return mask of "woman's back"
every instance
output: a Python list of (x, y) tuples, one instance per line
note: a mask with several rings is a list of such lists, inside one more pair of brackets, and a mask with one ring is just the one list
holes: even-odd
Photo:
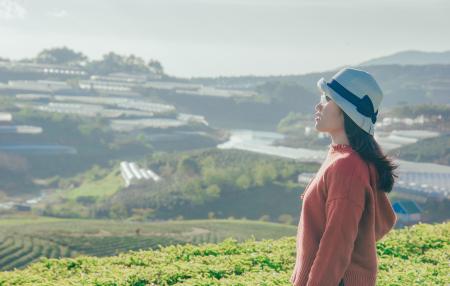
[(297, 257), (293, 275), (291, 281), (296, 285), (338, 285), (343, 277), (345, 285), (375, 285), (377, 271), (376, 240), (382, 237), (394, 226), (396, 219), (395, 214), (385, 193), (376, 189), (375, 182), (376, 171), (373, 165), (365, 163), (360, 157), (349, 145), (337, 144), (331, 144), (327, 158), (314, 179), (310, 183), (302, 196), (303, 202), (297, 236)]

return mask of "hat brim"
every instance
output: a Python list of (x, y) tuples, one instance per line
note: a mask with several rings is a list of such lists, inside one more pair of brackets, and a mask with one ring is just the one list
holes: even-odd
[(366, 117), (358, 112), (356, 109), (356, 107), (329, 87), (326, 82), (324, 78), (318, 79), (317, 85), (318, 89), (323, 93), (327, 94), (357, 125), (363, 130), (370, 135), (374, 135), (374, 125), (370, 118)]

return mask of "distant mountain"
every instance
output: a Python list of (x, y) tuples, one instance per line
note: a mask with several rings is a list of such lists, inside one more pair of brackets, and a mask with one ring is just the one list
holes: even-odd
[(450, 51), (436, 52), (430, 52), (416, 51), (413, 50), (409, 51), (404, 51), (396, 53), (386, 56), (369, 60), (360, 64), (360, 66), (377, 65), (388, 65), (392, 64), (405, 65), (417, 65), (440, 64), (450, 64)]
[[(400, 104), (408, 104), (413, 105), (429, 103), (430, 104), (450, 104), (450, 64), (406, 65), (394, 64), (384, 65), (359, 66), (353, 66), (369, 72), (376, 78), (384, 94), (384, 98), (382, 104), (382, 108), (387, 107), (391, 108)], [(278, 96), (285, 109), (291, 111), (295, 111), (312, 112), (317, 99), (318, 90), (316, 84), (318, 80), (323, 76), (327, 81), (339, 70), (337, 69), (320, 72), (298, 75), (255, 77), (237, 77), (196, 79), (194, 82), (213, 84), (217, 83), (223, 86), (234, 86), (238, 85), (242, 86), (251, 87), (255, 89), (263, 87), (262, 82), (276, 81), (282, 84), (295, 84), (298, 88), (297, 96), (301, 102), (296, 104), (293, 99), (296, 95), (293, 89), (292, 94), (284, 93), (276, 94), (277, 89), (267, 89), (272, 95), (272, 97)], [(294, 110), (294, 107), (299, 110)]]

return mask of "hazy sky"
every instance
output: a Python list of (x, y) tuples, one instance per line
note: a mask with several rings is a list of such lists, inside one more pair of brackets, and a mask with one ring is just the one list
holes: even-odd
[(262, 75), (297, 74), (331, 69), (344, 65), (352, 65), (373, 58), (404, 50), (442, 51), (450, 49), (450, 0), (340, 0), (121, 0), (78, 0), (74, 1), (54, 0), (0, 0), (0, 56), (15, 59), (35, 56), (41, 49), (64, 45), (84, 53), (94, 60), (109, 51), (140, 56), (147, 60), (151, 58), (160, 60), (168, 74), (179, 76)]

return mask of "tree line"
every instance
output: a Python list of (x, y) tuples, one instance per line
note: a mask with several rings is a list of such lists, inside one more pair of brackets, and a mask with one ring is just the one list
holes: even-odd
[[(151, 74), (164, 75), (164, 69), (160, 61), (153, 59), (147, 61), (141, 57), (132, 54), (128, 55), (122, 55), (111, 51), (103, 55), (101, 59), (95, 60), (91, 60), (84, 54), (63, 46), (64, 47), (56, 47), (42, 50), (35, 57), (22, 59), (18, 62), (27, 63), (47, 64), (60, 65), (64, 65), (84, 68), (86, 70), (91, 74), (95, 74), (104, 75), (112, 73), (123, 72), (135, 74)], [(0, 58), (0, 61), (10, 61), (8, 58)]]

